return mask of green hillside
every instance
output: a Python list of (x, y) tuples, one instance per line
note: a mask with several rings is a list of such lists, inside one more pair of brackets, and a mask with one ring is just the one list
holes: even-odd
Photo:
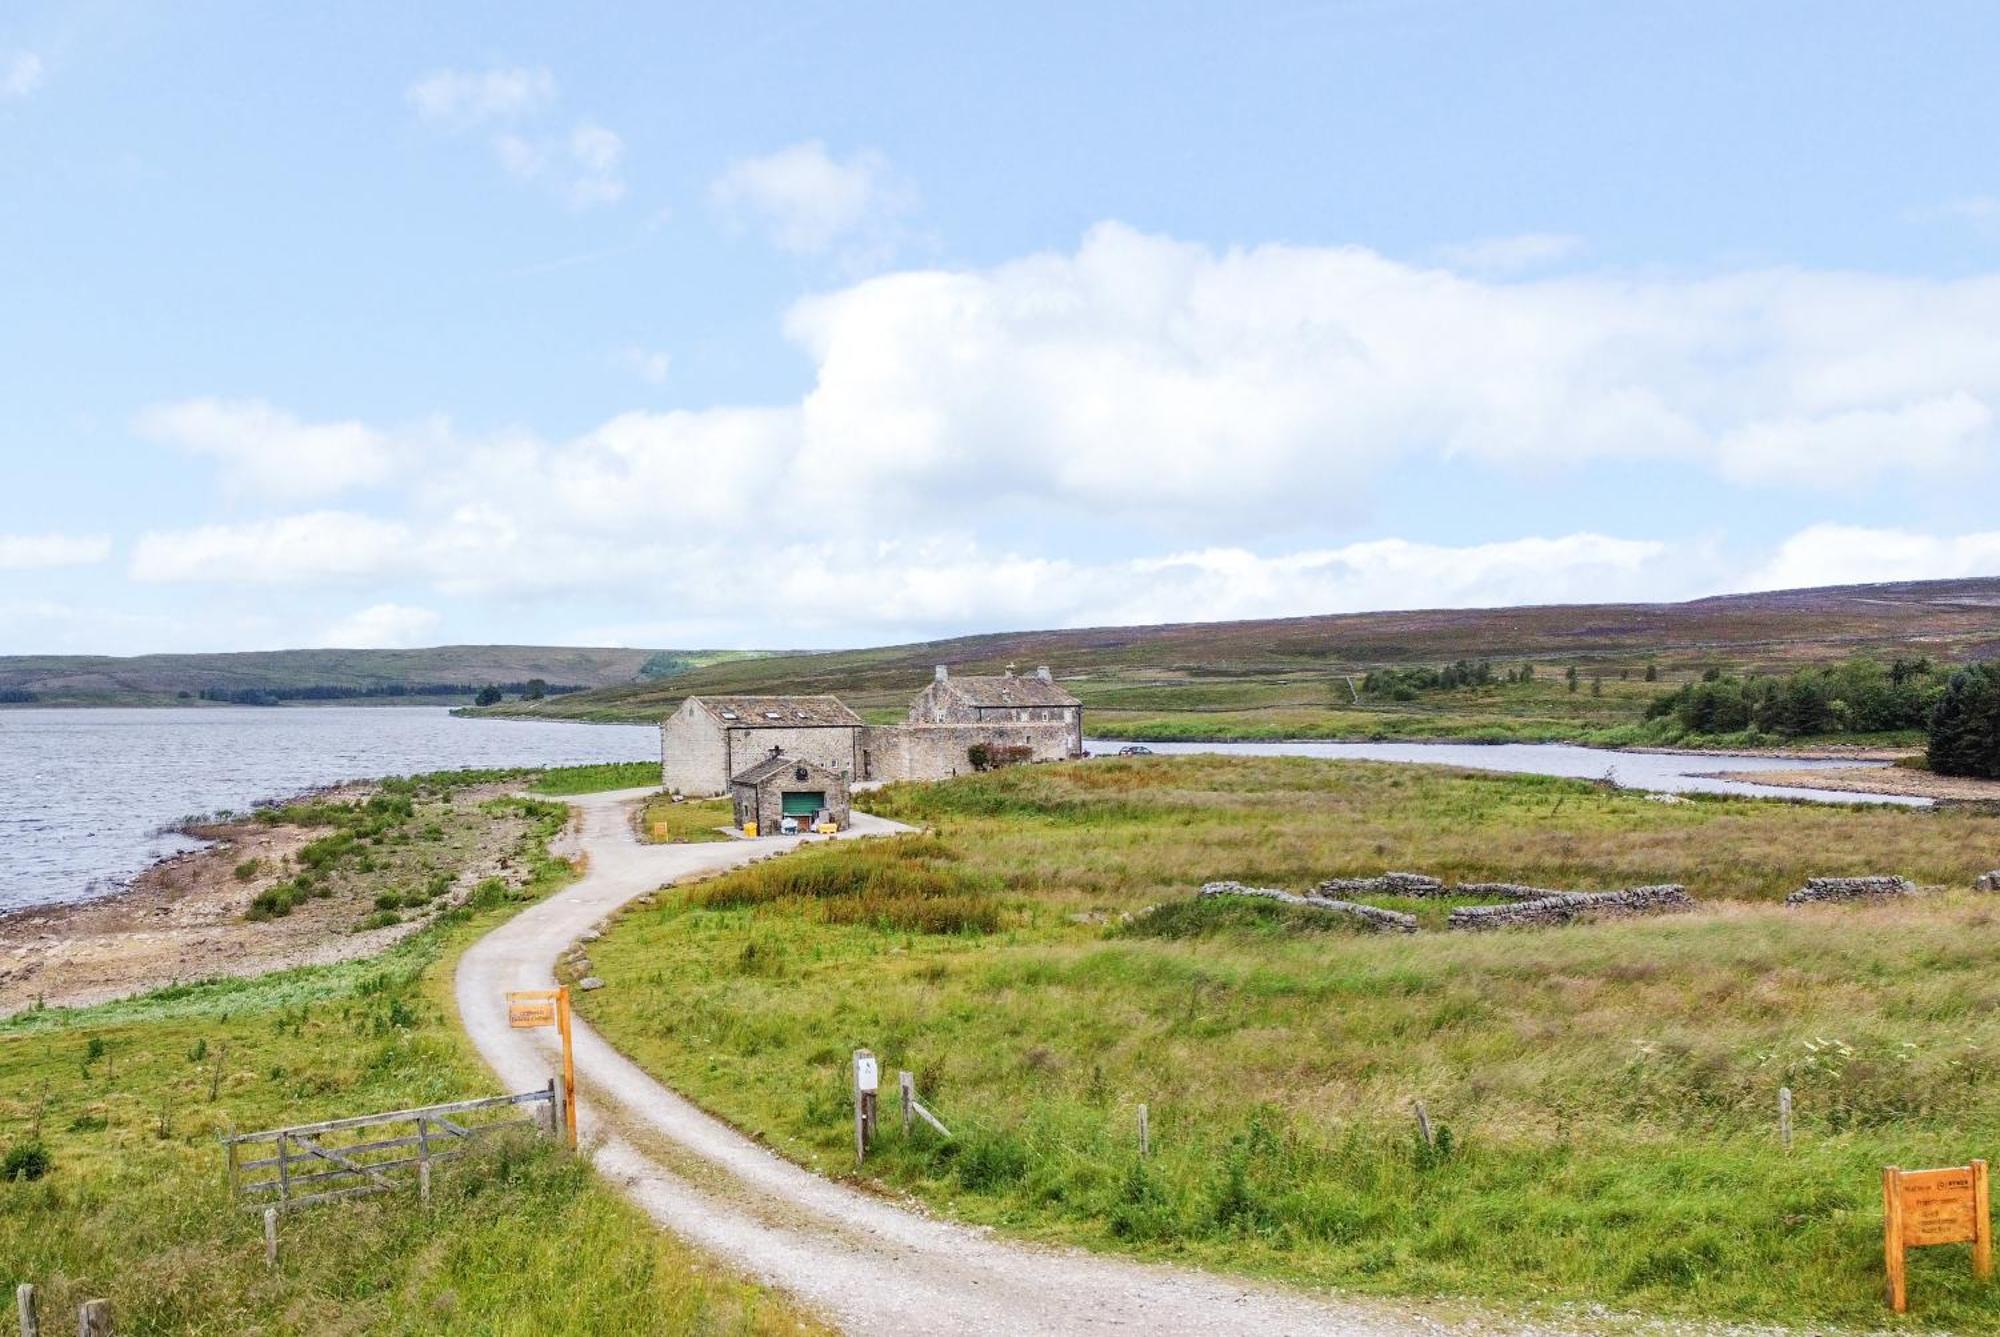
[[(1600, 738), (1636, 724), (1654, 696), (1713, 667), (1733, 672), (1777, 672), (1860, 657), (1926, 656), (1939, 661), (2000, 657), (2000, 577), (1800, 590), (1717, 597), (1675, 604), (1606, 604), (1369, 613), (1251, 621), (988, 634), (890, 647), (731, 660), (655, 681), (627, 682), (557, 699), (500, 706), (506, 713), (605, 721), (656, 721), (691, 693), (833, 692), (878, 721), (897, 717), (940, 662), (969, 673), (1048, 665), (1089, 707), (1092, 734), (1121, 737), (1451, 737), (1493, 739)], [(1370, 669), (1458, 662), (1488, 660), (1497, 672), (1533, 668), (1531, 681), (1494, 683), (1407, 700), (1370, 700), (1360, 684)]]
[(0, 703), (19, 705), (127, 705), (367, 701), (460, 704), (481, 686), (492, 684), (518, 689), (536, 679), (555, 689), (586, 689), (657, 681), (742, 652), (531, 646), (449, 646), (394, 650), (292, 650), (219, 654), (166, 654), (129, 657), (89, 656), (0, 656)]

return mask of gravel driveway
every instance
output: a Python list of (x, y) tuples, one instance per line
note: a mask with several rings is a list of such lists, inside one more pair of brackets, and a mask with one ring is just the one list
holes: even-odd
[[(600, 1171), (662, 1225), (765, 1283), (791, 1293), (849, 1332), (867, 1329), (1002, 1335), (1119, 1333), (1366, 1334), (1527, 1331), (1486, 1317), (1421, 1313), (1374, 1302), (1322, 1298), (1198, 1272), (1010, 1241), (978, 1229), (933, 1219), (903, 1205), (832, 1182), (778, 1157), (661, 1086), (579, 1021), (575, 1028), (583, 1136)], [(581, 811), (580, 850), (590, 858), (587, 876), (509, 921), (468, 950), (456, 971), (456, 996), (463, 1023), (481, 1053), (511, 1091), (541, 1086), (556, 1067), (552, 1030), (509, 1030), (503, 994), (509, 989), (551, 987), (556, 958), (574, 940), (625, 901), (675, 880), (797, 847), (798, 838), (692, 845), (640, 845), (629, 826), (629, 807), (640, 795), (627, 791), (568, 800)], [(857, 813), (853, 837), (905, 829)]]

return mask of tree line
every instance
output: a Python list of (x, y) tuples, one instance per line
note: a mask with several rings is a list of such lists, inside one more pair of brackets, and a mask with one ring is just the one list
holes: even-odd
[(272, 705), (294, 702), (384, 699), (415, 697), (481, 697), (491, 691), (496, 702), (506, 693), (536, 700), (543, 696), (569, 694), (585, 690), (583, 686), (550, 684), (540, 678), (500, 684), (389, 683), (363, 687), (323, 684), (295, 686), (228, 688), (201, 688), (196, 695), (199, 700), (236, 705)]

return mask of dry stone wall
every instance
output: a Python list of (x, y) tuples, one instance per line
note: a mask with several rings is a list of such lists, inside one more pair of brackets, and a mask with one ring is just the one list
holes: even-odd
[(1975, 884), (1975, 889), (1980, 891), (1989, 892), (2000, 891), (2000, 869), (1987, 873), (1978, 878)]
[(1435, 898), (1450, 894), (1441, 880), (1432, 876), (1403, 872), (1387, 872), (1377, 876), (1362, 878), (1335, 878), (1322, 881), (1313, 888), (1312, 895), (1324, 897), (1359, 894), (1382, 894), (1421, 898)]
[(1382, 931), (1413, 933), (1418, 930), (1418, 922), (1414, 916), (1377, 907), (1311, 894), (1302, 896), (1275, 888), (1258, 888), (1231, 881), (1206, 883), (1198, 894), (1204, 898), (1227, 896), (1253, 897), (1359, 919)]
[(1545, 926), (1570, 923), (1580, 918), (1641, 915), (1677, 912), (1694, 909), (1696, 903), (1683, 885), (1662, 884), (1608, 892), (1586, 893), (1557, 893), (1496, 905), (1467, 907), (1451, 910), (1447, 923), (1450, 929), (1479, 930), (1519, 925)]
[(1808, 879), (1806, 886), (1788, 895), (1784, 903), (1791, 906), (1816, 903), (1879, 899), (1912, 895), (1916, 890), (1914, 883), (1901, 876), (1867, 876), (1863, 877), (1828, 877)]

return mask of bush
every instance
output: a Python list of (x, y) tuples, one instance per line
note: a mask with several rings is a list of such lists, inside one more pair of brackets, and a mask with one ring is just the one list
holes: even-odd
[(35, 1181), (42, 1178), (52, 1169), (52, 1158), (45, 1145), (38, 1138), (10, 1147), (0, 1166), (0, 1180), (7, 1182)]
[(237, 880), (247, 882), (254, 879), (262, 867), (261, 859), (253, 857), (236, 865), (234, 869), (234, 875)]
[(1932, 716), (1928, 736), (1928, 759), (1932, 770), (1938, 774), (2000, 779), (2000, 666), (1978, 665), (1956, 672), (1948, 682)]

